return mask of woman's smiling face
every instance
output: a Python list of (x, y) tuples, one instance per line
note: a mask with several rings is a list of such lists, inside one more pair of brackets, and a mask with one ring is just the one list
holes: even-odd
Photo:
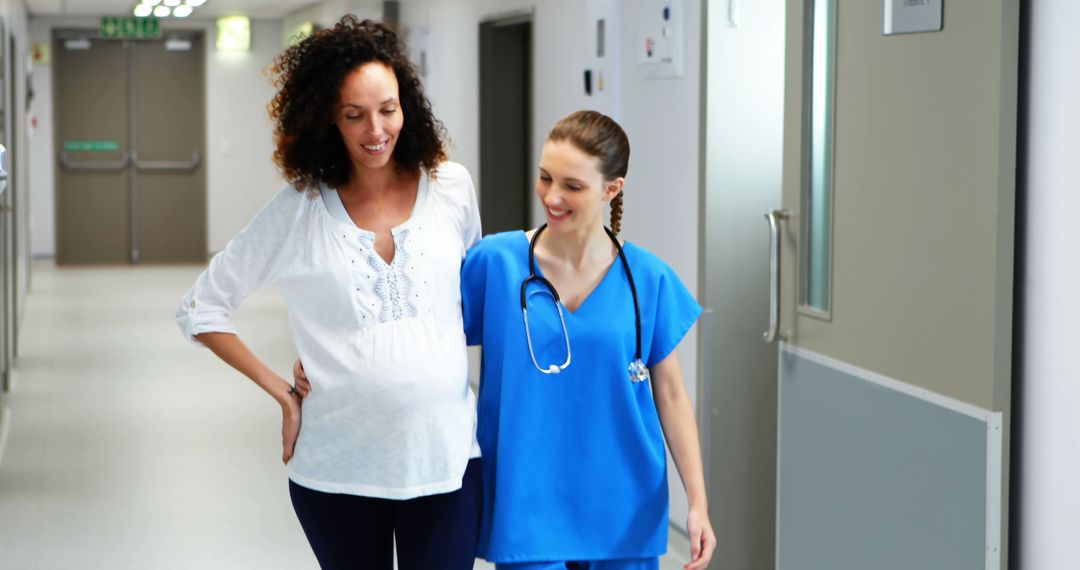
[(403, 126), (404, 118), (399, 98), (399, 89), (397, 79), (392, 69), (381, 62), (371, 62), (358, 67), (345, 76), (339, 92), (339, 100), (334, 119), (353, 163), (354, 171), (371, 170), (382, 168), (391, 163), (394, 149)]

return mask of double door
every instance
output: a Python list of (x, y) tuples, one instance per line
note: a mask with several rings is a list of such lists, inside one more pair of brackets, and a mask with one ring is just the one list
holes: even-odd
[(157, 40), (107, 40), (87, 37), (76, 32), (60, 33), (56, 37), (54, 48), (57, 177), (57, 261), (62, 264), (102, 264), (156, 262), (200, 262), (206, 260), (205, 109), (203, 42), (200, 33)]

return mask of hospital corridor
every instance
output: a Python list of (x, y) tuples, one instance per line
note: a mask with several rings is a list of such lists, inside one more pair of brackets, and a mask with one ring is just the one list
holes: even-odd
[[(198, 274), (198, 268), (57, 268), (49, 262), (34, 263), (34, 293), (27, 303), (27, 325), (23, 332), (19, 370), (7, 404), (7, 437), (2, 458), (3, 490), (0, 494), (0, 567), (11, 568), (191, 569), (195, 568), (293, 570), (318, 568), (290, 506), (280, 462), (279, 413), (255, 395), (254, 385), (230, 380), (228, 367), (177, 339), (174, 323), (160, 316), (171, 313), (184, 289)], [(237, 322), (254, 351), (268, 355), (269, 365), (289, 369), (295, 354), (281, 301), (271, 292), (247, 299)], [(680, 568), (680, 553), (670, 553), (661, 568)], [(494, 568), (479, 560), (476, 569)]]
[(1068, 0), (0, 0), (0, 570), (316, 570), (858, 570), (1075, 570), (1080, 503), (1080, 351), (1076, 214), (1080, 209), (1079, 2)]

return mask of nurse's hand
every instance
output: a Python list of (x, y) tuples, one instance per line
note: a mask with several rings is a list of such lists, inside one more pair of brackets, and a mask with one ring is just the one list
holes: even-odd
[(716, 546), (716, 538), (708, 516), (707, 509), (691, 507), (687, 520), (687, 527), (691, 545), (691, 561), (683, 566), (687, 570), (704, 570), (708, 566)]
[(307, 378), (302, 364), (299, 358), (294, 364), (293, 371), (294, 384), (297, 391), (301, 397), (306, 397), (311, 391), (311, 385)]
[(300, 397), (297, 395), (290, 395), (282, 405), (282, 412), (283, 416), (282, 425), (283, 463), (288, 464), (294, 454), (295, 447), (300, 428), (301, 420), (301, 410)]

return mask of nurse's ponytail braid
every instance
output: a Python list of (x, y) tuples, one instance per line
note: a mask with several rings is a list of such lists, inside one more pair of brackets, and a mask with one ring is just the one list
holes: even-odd
[(613, 233), (617, 235), (620, 232), (621, 226), (623, 199), (623, 192), (621, 191), (611, 200), (610, 207), (610, 227)]
[[(596, 111), (586, 110), (573, 113), (558, 121), (549, 134), (547, 139), (554, 142), (567, 141), (587, 154), (599, 158), (601, 163), (600, 168), (605, 182), (626, 176), (630, 152), (629, 138), (615, 120)], [(621, 190), (611, 201), (611, 229), (617, 235), (620, 231), (623, 212), (623, 194)]]

